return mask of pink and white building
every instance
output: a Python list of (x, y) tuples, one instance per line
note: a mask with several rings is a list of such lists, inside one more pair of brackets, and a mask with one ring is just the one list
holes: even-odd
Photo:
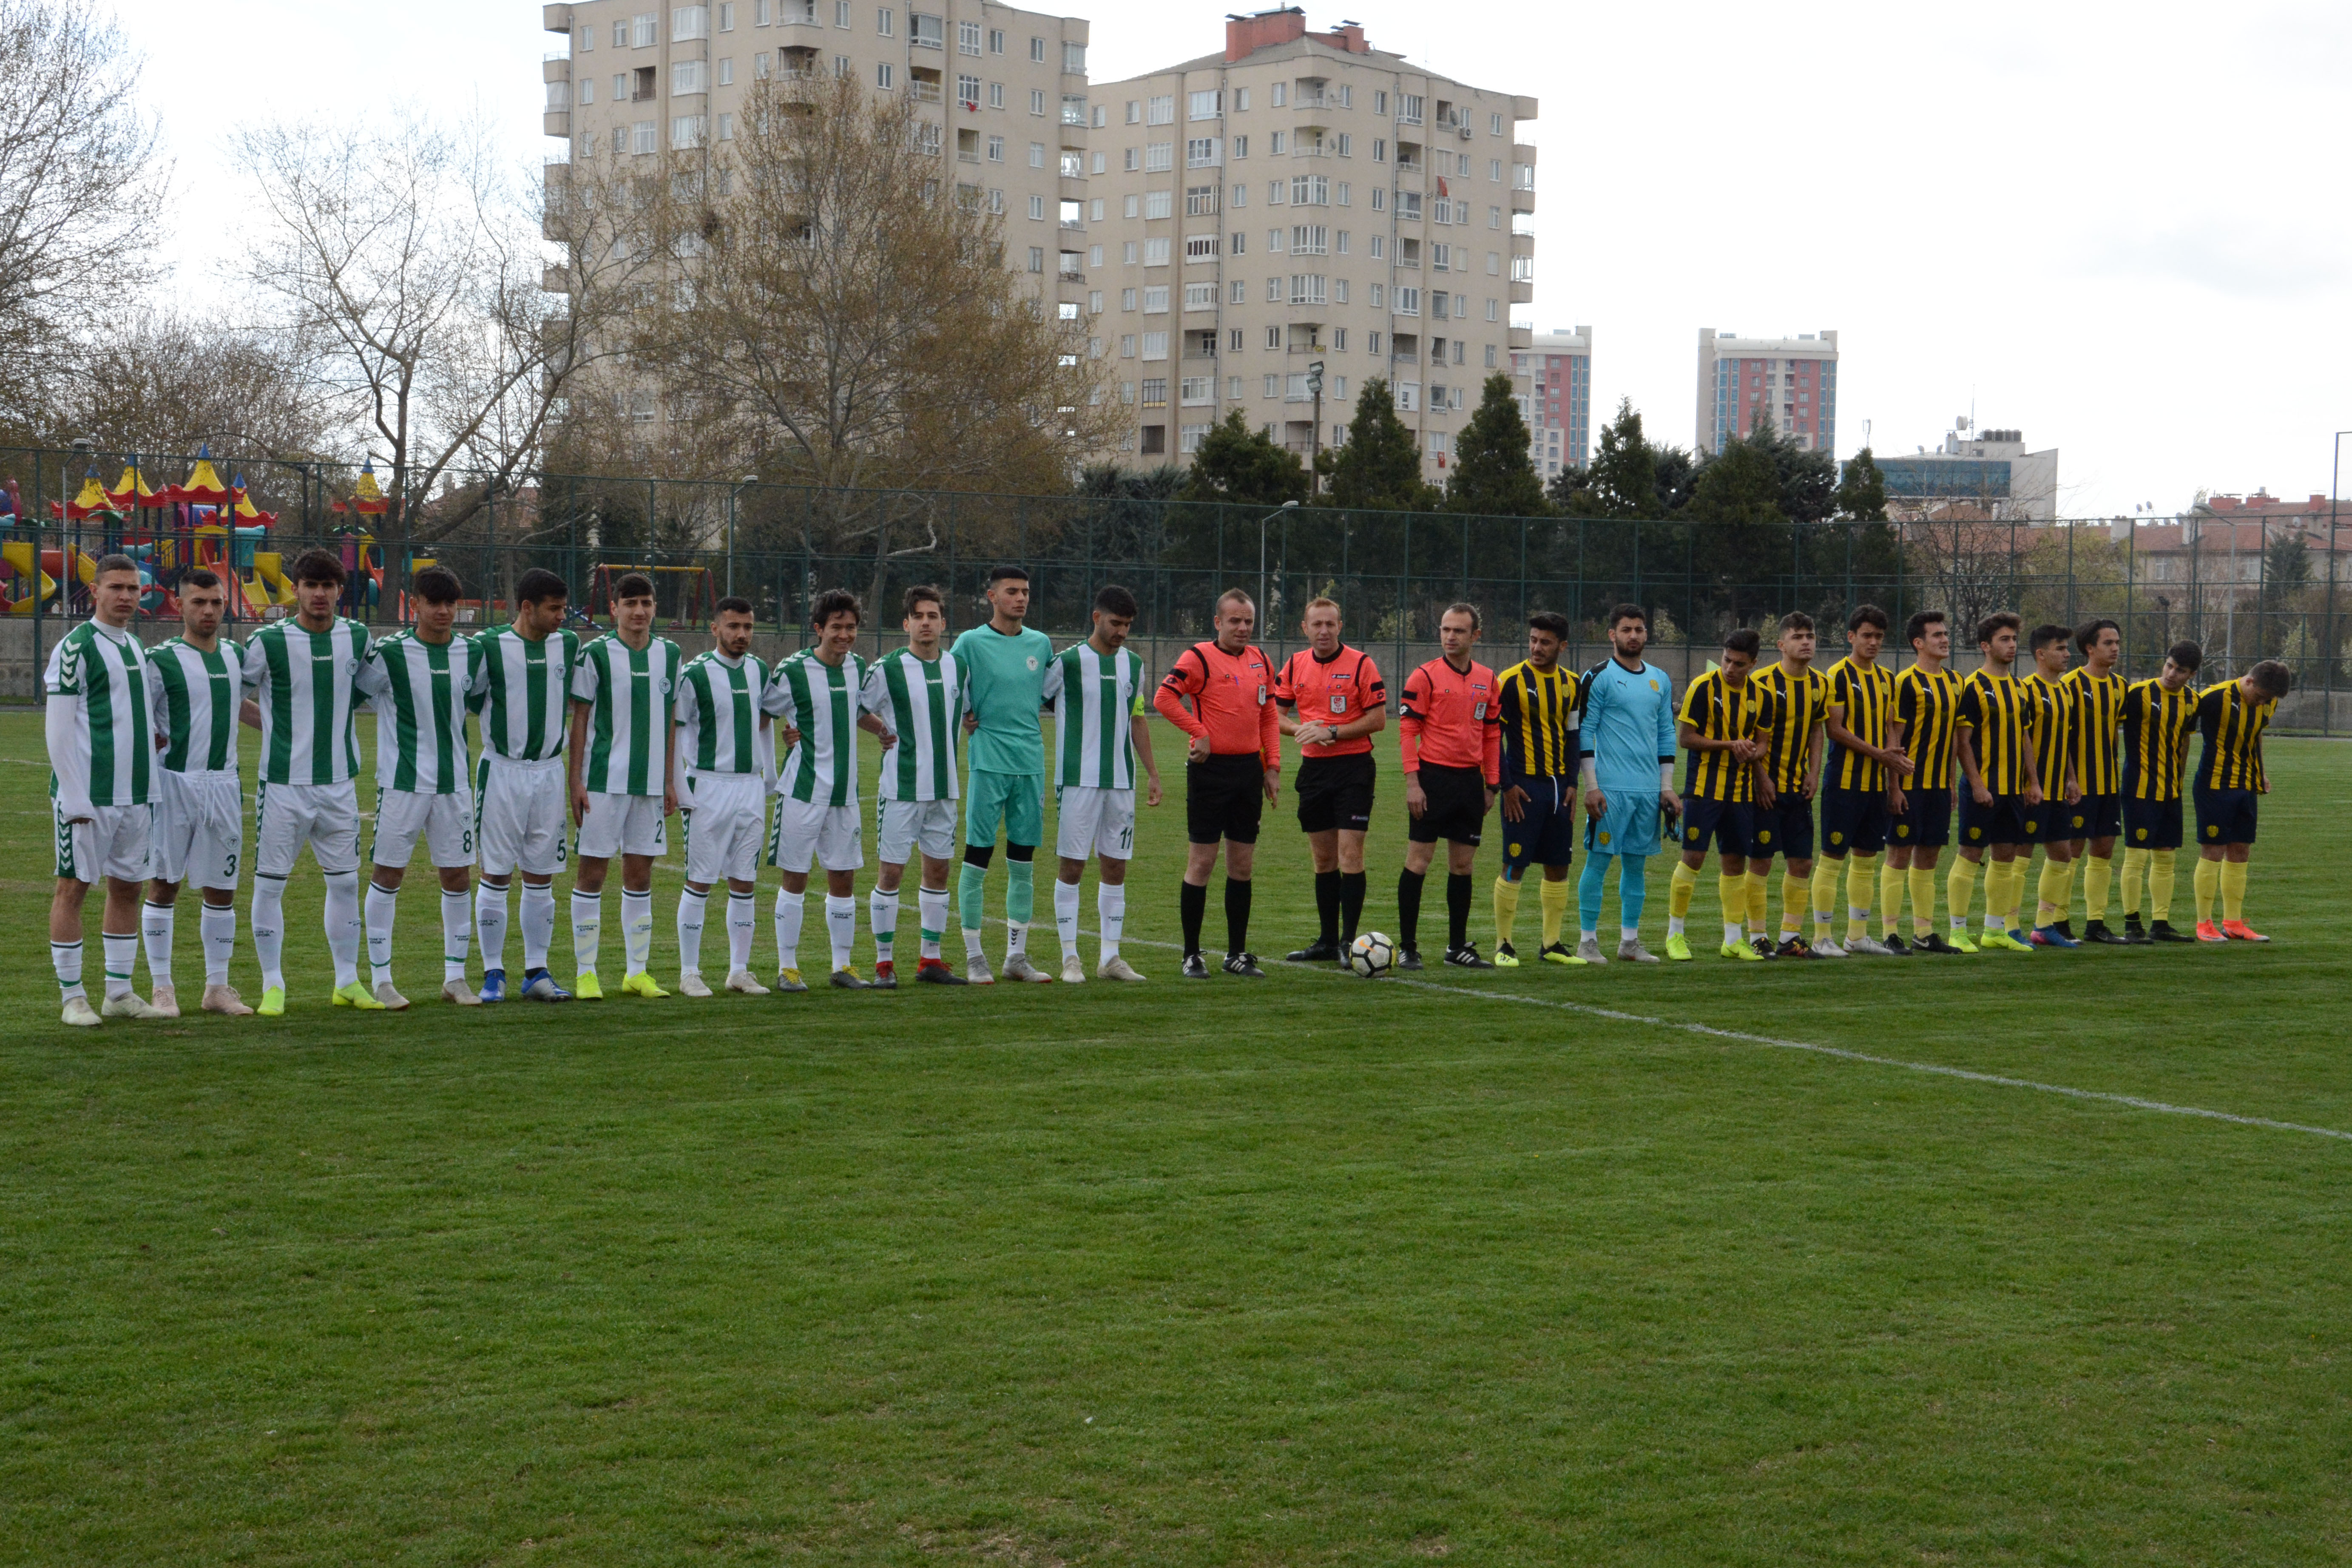
[(1528, 346), (1512, 353), (1514, 378), (1524, 378), (1528, 390), (1520, 401), (1531, 435), (1531, 458), (1537, 473), (1547, 481), (1565, 468), (1581, 469), (1589, 464), (1591, 435), (1591, 326), (1580, 324), (1571, 331), (1534, 333)]
[(1700, 452), (1715, 452), (1729, 440), (1749, 435), (1760, 416), (1768, 414), (1775, 428), (1796, 438), (1803, 448), (1835, 453), (1838, 334), (1834, 330), (1779, 339), (1749, 339), (1704, 327), (1699, 331), (1696, 440)]

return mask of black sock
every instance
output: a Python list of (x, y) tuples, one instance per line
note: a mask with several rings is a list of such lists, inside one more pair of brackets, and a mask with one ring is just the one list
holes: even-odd
[(1425, 874), (1404, 869), (1400, 872), (1398, 887), (1400, 947), (1402, 952), (1417, 952), (1417, 932)]
[(1180, 908), (1185, 953), (1188, 957), (1200, 952), (1200, 938), (1205, 911), (1206, 888), (1185, 881), (1180, 884)]
[(1252, 903), (1252, 882), (1228, 877), (1224, 883), (1224, 904), (1228, 933), (1228, 954), (1237, 955), (1246, 951), (1246, 939)]
[(1367, 876), (1361, 871), (1354, 873), (1339, 872), (1339, 897), (1342, 923), (1342, 942), (1352, 942), (1357, 933), (1366, 896)]
[(1341, 895), (1341, 874), (1335, 869), (1330, 871), (1318, 871), (1315, 875), (1315, 893), (1319, 922), (1318, 942), (1327, 944), (1335, 944), (1338, 939)]
[(1468, 922), (1472, 905), (1473, 879), (1470, 874), (1449, 874), (1447, 883), (1447, 900), (1449, 921), (1449, 950), (1457, 950), (1466, 945)]

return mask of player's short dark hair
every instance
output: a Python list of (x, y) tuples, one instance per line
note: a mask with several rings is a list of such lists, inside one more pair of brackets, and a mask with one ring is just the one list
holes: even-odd
[(424, 602), (438, 605), (455, 603), (462, 595), (462, 585), (456, 573), (446, 566), (436, 564), (422, 569), (416, 573), (411, 585), (413, 595)]
[(2103, 631), (2112, 629), (2121, 635), (2121, 628), (2116, 621), (2107, 618), (2095, 618), (2077, 626), (2073, 635), (2079, 650), (2086, 656)]
[(2192, 672), (2201, 668), (2202, 657), (2200, 645), (2193, 641), (2184, 640), (2172, 645), (2168, 650), (2167, 659), (2181, 668)]
[(1221, 615), (1228, 603), (1238, 601), (1250, 605), (1255, 615), (1255, 605), (1253, 597), (1244, 589), (1234, 587), (1227, 590), (1216, 599), (1213, 612)]
[(535, 567), (526, 571), (518, 581), (515, 592), (518, 605), (535, 605), (552, 599), (569, 599), (569, 586), (561, 576), (550, 570)]
[(93, 567), (93, 582), (98, 578), (112, 573), (124, 572), (138, 575), (140, 571), (138, 563), (130, 555), (120, 553), (110, 553), (99, 559)]
[(1753, 658), (1759, 655), (1761, 644), (1760, 635), (1753, 628), (1738, 627), (1727, 634), (1722, 646), (1726, 652), (1741, 654)]
[(1801, 611), (1792, 611), (1781, 617), (1779, 629), (1783, 633), (1793, 632), (1812, 632), (1816, 630), (1814, 620), (1810, 615)]
[(1030, 581), (1030, 574), (1024, 566), (1009, 563), (1003, 563), (992, 567), (988, 574), (987, 584), (992, 587), (1000, 581), (1016, 579), (1024, 582)]
[(1866, 625), (1874, 626), (1884, 632), (1890, 628), (1891, 619), (1885, 611), (1874, 605), (1864, 604), (1857, 606), (1848, 618), (1846, 625), (1850, 635)]
[(1612, 630), (1622, 622), (1630, 619), (1640, 621), (1646, 628), (1650, 623), (1646, 611), (1640, 605), (1631, 602), (1622, 602), (1612, 607), (1609, 613), (1607, 624)]
[(1906, 621), (1905, 637), (1906, 645), (1915, 647), (1930, 626), (1946, 623), (1948, 616), (1941, 610), (1921, 610), (1911, 615)]
[(856, 595), (845, 588), (832, 588), (819, 594), (812, 605), (810, 615), (812, 626), (821, 628), (835, 616), (847, 613), (862, 624), (863, 619), (862, 605)]
[(612, 595), (615, 601), (635, 598), (651, 598), (655, 596), (655, 587), (651, 577), (645, 573), (633, 572), (623, 574), (614, 584)]
[(2254, 664), (2247, 673), (2260, 694), (2273, 700), (2283, 697), (2291, 689), (2293, 679), (2291, 668), (2281, 661), (2266, 659)]
[[(294, 563), (291, 575), (295, 584), (326, 584), (341, 587), (347, 582), (347, 573), (340, 556), (323, 549), (313, 548), (301, 553)], [(100, 570), (106, 569), (102, 562)]]
[(2068, 641), (2071, 635), (2066, 627), (2053, 624), (2044, 624), (2035, 627), (2031, 635), (2029, 647), (2031, 651), (2036, 654), (2043, 647), (2053, 642), (2063, 645)]
[(939, 605), (944, 616), (947, 600), (942, 590), (932, 584), (919, 584), (907, 588), (902, 598), (902, 616), (911, 616), (922, 604), (929, 603)]
[(753, 605), (749, 599), (740, 595), (729, 595), (718, 599), (713, 607), (714, 619), (719, 616), (736, 614), (751, 616), (755, 614)]
[(1129, 589), (1118, 584), (1105, 584), (1096, 595), (1093, 605), (1095, 610), (1117, 617), (1133, 621), (1140, 612), (1137, 597)]
[(2022, 629), (2021, 616), (2011, 612), (1997, 612), (1985, 617), (1977, 627), (1976, 640), (1979, 646), (1989, 644), (2000, 629), (2006, 629), (2015, 632)]
[(209, 569), (198, 567), (189, 570), (182, 577), (181, 584), (182, 589), (190, 588), (212, 589), (223, 587), (222, 578)]
[(1448, 605), (1441, 616), (1441, 623), (1444, 616), (1460, 613), (1468, 615), (1471, 619), (1474, 632), (1482, 627), (1482, 618), (1478, 608), (1472, 603), (1458, 601)]
[(1565, 615), (1549, 611), (1537, 613), (1528, 616), (1528, 629), (1547, 632), (1565, 642), (1570, 637), (1570, 624)]

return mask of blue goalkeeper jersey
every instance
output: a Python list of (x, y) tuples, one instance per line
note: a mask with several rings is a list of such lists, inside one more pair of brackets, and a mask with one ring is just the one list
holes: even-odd
[(1612, 657), (1587, 672), (1580, 689), (1580, 754), (1593, 758), (1595, 783), (1606, 795), (1628, 791), (1655, 793), (1659, 788), (1659, 764), (1672, 764), (1676, 753), (1675, 704), (1671, 680), (1660, 668), (1645, 665), (1631, 670)]

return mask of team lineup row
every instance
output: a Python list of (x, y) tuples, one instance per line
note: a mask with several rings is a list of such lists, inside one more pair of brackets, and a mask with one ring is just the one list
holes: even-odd
[[(838, 590), (813, 605), (814, 646), (769, 666), (751, 655), (750, 604), (720, 603), (710, 650), (692, 658), (653, 631), (652, 584), (635, 574), (617, 584), (614, 634), (586, 641), (566, 625), (562, 580), (526, 572), (512, 623), (468, 638), (455, 634), (458, 580), (440, 567), (417, 574), (415, 626), (382, 639), (335, 616), (342, 566), (321, 551), (296, 563), (297, 612), (237, 646), (221, 638), (222, 585), (200, 571), (183, 587), (183, 634), (149, 650), (131, 635), (136, 565), (110, 557), (96, 570), (93, 619), (67, 634), (46, 673), (58, 866), (50, 943), (68, 1023), (177, 1014), (171, 958), (179, 888), (200, 889), (207, 1010), (248, 1012), (227, 981), (243, 827), (238, 727), (261, 731), (251, 926), (267, 1014), (283, 1013), (282, 891), (306, 844), (323, 875), (336, 1005), (404, 1008), (390, 973), (396, 893), (420, 839), (440, 879), (445, 998), (503, 1001), (509, 887), (521, 875), (522, 997), (601, 996), (602, 889), (613, 858), (623, 861), (624, 992), (667, 995), (651, 975), (651, 870), (680, 819), (688, 878), (677, 911), (681, 992), (709, 995), (698, 962), (709, 899), (727, 885), (728, 989), (764, 993), (751, 969), (758, 862), (777, 867), (778, 989), (804, 991), (797, 954), (811, 868), (824, 870), (832, 985), (894, 986), (900, 880), (919, 865), (919, 982), (990, 983), (980, 935), (986, 878), (1001, 830), (1008, 865), (1006, 980), (1048, 981), (1026, 952), (1048, 763), (1040, 712), (1054, 712), (1062, 978), (1086, 979), (1076, 943), (1082, 872), (1097, 859), (1101, 978), (1140, 980), (1118, 952), (1139, 786), (1159, 805), (1140, 659), (1124, 646), (1137, 606), (1122, 588), (1098, 594), (1089, 637), (1061, 651), (1024, 624), (1029, 584), (1016, 567), (991, 574), (988, 620), (945, 646), (945, 598), (928, 587), (905, 595), (906, 646), (868, 662), (854, 653), (862, 607)], [(2189, 733), (2204, 718), (2209, 763), (2196, 774), (2201, 842), (2235, 936), (2252, 825), (2262, 729), (2284, 685), (2283, 666), (2191, 694), (2195, 648), (2177, 647), (2163, 677), (2123, 690), (2111, 622), (2081, 629), (2087, 667), (2064, 675), (2065, 632), (2035, 634), (2036, 677), (2016, 679), (2017, 616), (1979, 627), (1985, 668), (1960, 681), (1939, 616), (1913, 617), (1914, 666), (1897, 678), (1876, 664), (1887, 617), (1867, 606), (1853, 617), (1851, 656), (1822, 676), (1805, 616), (1783, 622), (1778, 665), (1757, 671), (1757, 634), (1741, 631), (1678, 705), (1665, 673), (1642, 659), (1647, 621), (1634, 605), (1612, 614), (1612, 657), (1580, 677), (1560, 667), (1567, 622), (1532, 616), (1527, 660), (1497, 676), (1473, 658), (1478, 612), (1458, 604), (1441, 621), (1442, 655), (1412, 672), (1399, 705), (1409, 837), (1398, 892), (1400, 966), (1417, 969), (1421, 891), (1440, 840), (1448, 846), (1446, 963), (1475, 970), (1518, 963), (1510, 940), (1523, 872), (1543, 867), (1545, 959), (1595, 963), (1606, 863), (1621, 863), (1622, 958), (1650, 960), (1638, 941), (1643, 863), (1670, 823), (1681, 839), (1667, 956), (1689, 957), (1683, 921), (1708, 847), (1721, 854), (1727, 957), (1976, 951), (1966, 931), (1973, 869), (1990, 849), (1985, 945), (2013, 948), (2011, 870), (2044, 842), (2043, 914), (2059, 868), (2089, 856), (2093, 940), (2101, 940), (2117, 802), (2170, 803), (2171, 828), (2147, 813), (2126, 853), (2127, 936), (2137, 934), (2134, 855), (2143, 856), (2163, 939)], [(1250, 641), (1256, 610), (1237, 590), (1218, 602), (1215, 637), (1184, 650), (1150, 700), (1187, 738), (1188, 861), (1180, 897), (1188, 977), (1212, 973), (1200, 947), (1209, 875), (1223, 847), (1228, 973), (1261, 975), (1246, 943), (1253, 861), (1264, 806), (1279, 799), (1282, 734), (1299, 742), (1298, 816), (1314, 859), (1319, 933), (1293, 961), (1335, 961), (1357, 933), (1385, 688), (1371, 658), (1343, 642), (1335, 603), (1306, 607), (1307, 646), (1277, 671)], [(857, 731), (881, 747), (871, 981), (852, 965), (862, 852)], [(1487, 815), (1499, 803), (1506, 830), (1492, 961), (1469, 942), (1470, 873)], [(377, 803), (364, 910), (360, 897), (357, 711), (377, 713)], [(1956, 753), (1967, 779), (1948, 942), (1932, 928), (1935, 860), (1948, 836)], [(104, 881), (105, 1005), (93, 1009), (80, 980), (83, 896)], [(549, 973), (556, 874), (572, 858), (574, 983), (567, 991)], [(1577, 805), (1588, 849), (1576, 951), (1560, 939)], [(956, 899), (965, 973), (943, 958), (961, 794), (964, 847)], [(1787, 858), (1781, 940), (1765, 934), (1764, 877), (1775, 852)], [(1888, 843), (1885, 943), (1867, 938), (1870, 870)], [(2071, 873), (2036, 941), (2070, 946)], [(1839, 865), (1849, 871), (1849, 942), (1829, 939)], [(143, 940), (155, 995), (142, 1002), (131, 982)], [(1894, 931), (1904, 885), (1914, 892), (1914, 942)], [(1812, 796), (1820, 790), (1825, 850), (1812, 856)], [(467, 981), (477, 937), (485, 972), (478, 996)], [(478, 717), (481, 754), (469, 762), (467, 717)], [(1683, 791), (1672, 787), (1677, 746), (1689, 756)]]

